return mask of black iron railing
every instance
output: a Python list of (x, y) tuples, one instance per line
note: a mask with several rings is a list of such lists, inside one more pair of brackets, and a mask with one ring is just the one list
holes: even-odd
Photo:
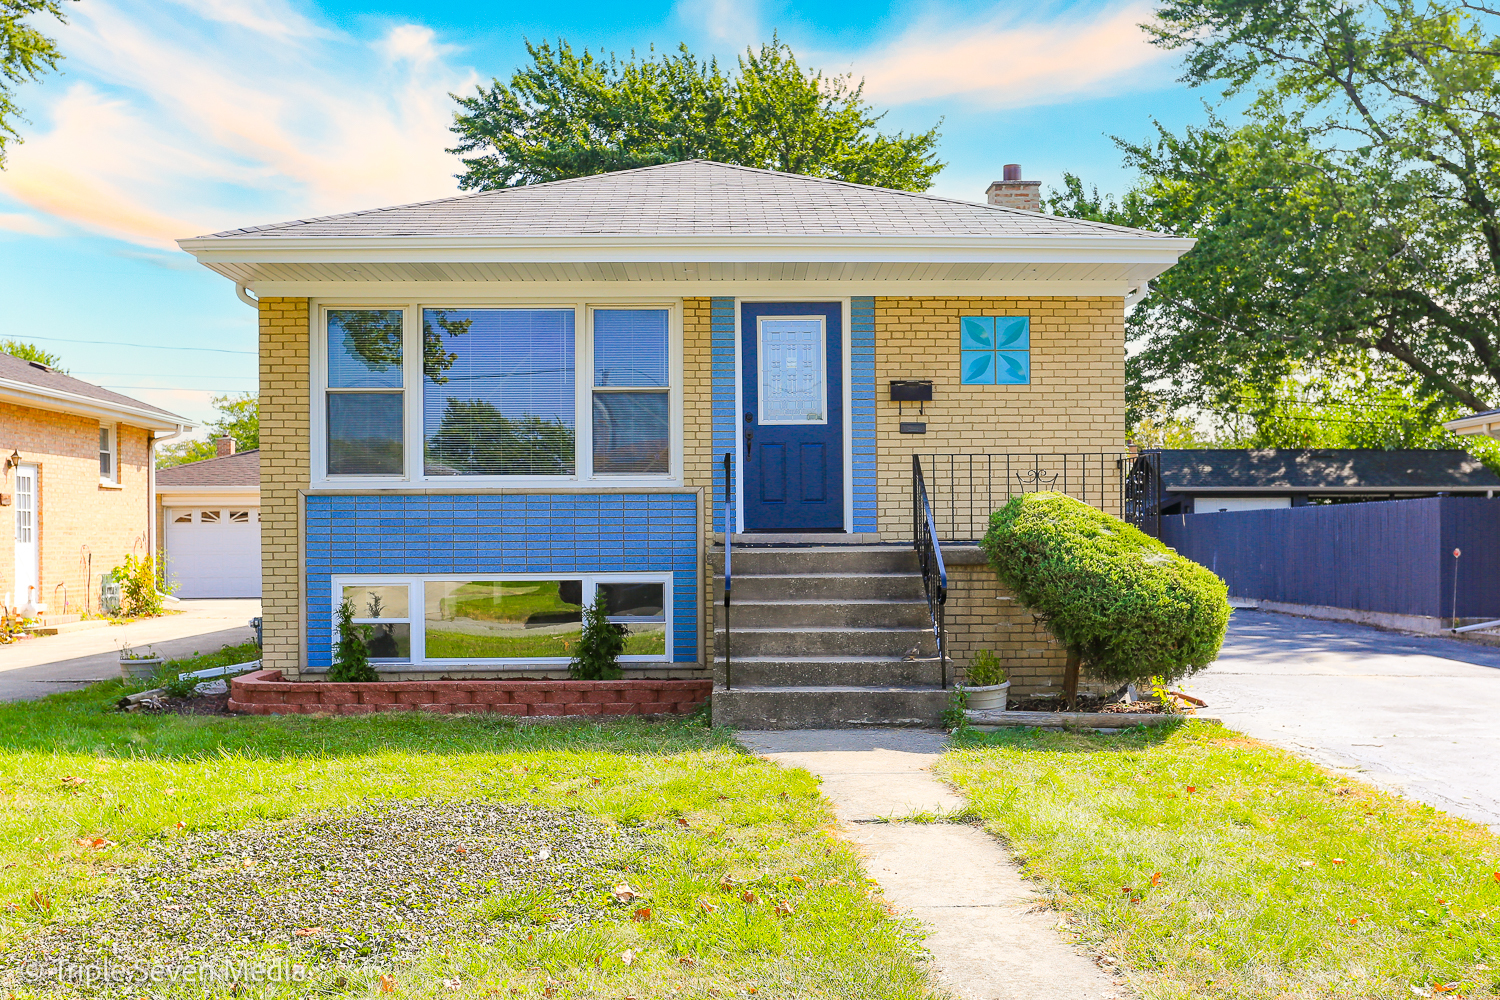
[(732, 662), (730, 618), (732, 583), (732, 535), (734, 530), (733, 517), (733, 456), (731, 452), (726, 452), (723, 459), (724, 477), (724, 563), (723, 571), (724, 587), (724, 610), (725, 686), (726, 690), (732, 688)]
[(920, 564), (925, 591), (937, 644), (942, 688), (948, 688), (948, 666), (944, 620), (944, 609), (947, 598), (947, 575), (925, 483), (920, 455), (913, 455), (913, 526), (914, 544)]
[(1162, 488), (1160, 464), (1161, 460), (1161, 451), (1143, 451), (1130, 460), (1124, 483), (1122, 505), (1123, 509), (1122, 518), (1154, 538), (1161, 538), (1161, 509)]
[(990, 515), (1019, 493), (1058, 491), (1115, 514), (1121, 510), (1125, 454), (1121, 452), (1091, 453), (998, 453), (994, 454), (934, 453), (920, 456), (929, 475), (926, 482), (938, 537), (945, 542), (977, 541), (985, 535)]

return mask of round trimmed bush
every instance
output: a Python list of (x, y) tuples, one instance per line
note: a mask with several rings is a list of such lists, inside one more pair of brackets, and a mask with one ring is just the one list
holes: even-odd
[(1092, 677), (1116, 683), (1143, 682), (1159, 676), (1169, 683), (1201, 669), (1217, 658), (1230, 615), (1226, 584), (1212, 571), (1183, 557), (1131, 525), (1069, 496), (1041, 492), (1019, 495), (993, 514), (982, 547), (998, 576), (1070, 652), (1070, 667), (1080, 662)]

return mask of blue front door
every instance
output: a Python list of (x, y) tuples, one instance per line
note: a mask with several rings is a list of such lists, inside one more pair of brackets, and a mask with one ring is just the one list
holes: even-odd
[(837, 303), (744, 303), (741, 307), (742, 394), (741, 443), (745, 473), (743, 480), (746, 531), (754, 532), (831, 532), (844, 530), (843, 467), (844, 386), (842, 367), (842, 306)]

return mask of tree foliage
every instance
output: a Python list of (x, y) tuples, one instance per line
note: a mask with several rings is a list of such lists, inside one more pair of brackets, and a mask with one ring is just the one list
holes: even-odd
[(259, 448), (258, 395), (251, 393), (213, 396), (213, 403), (219, 415), (207, 425), (208, 436), (206, 440), (194, 440), (165, 445), (157, 451), (157, 469), (214, 458), (217, 453), (216, 439), (226, 436), (234, 439), (237, 451), (251, 451)]
[(438, 429), (426, 439), (425, 458), (428, 474), (551, 475), (571, 474), (575, 464), (575, 436), (573, 428), (558, 420), (531, 415), (509, 418), (489, 401), (448, 399)]
[(1217, 658), (1230, 613), (1225, 582), (1207, 569), (1184, 558), (1131, 525), (1062, 493), (1041, 492), (1018, 495), (993, 514), (981, 546), (999, 578), (1070, 653), (1070, 669), (1080, 662), (1091, 676), (1116, 683), (1144, 682), (1158, 676), (1169, 682), (1201, 669)]
[(0, 339), (0, 353), (25, 360), (39, 363), (66, 373), (61, 367), (62, 360), (61, 356), (41, 348), (34, 344), (10, 339)]
[(508, 84), (497, 79), (471, 96), (453, 96), (460, 106), (452, 129), (461, 139), (450, 152), (463, 156), (462, 190), (483, 190), (550, 181), (692, 159), (705, 159), (907, 190), (925, 190), (943, 165), (936, 160), (937, 125), (925, 132), (883, 134), (877, 130), (881, 117), (863, 99), (862, 86), (847, 75), (828, 76), (799, 64), (789, 46), (775, 38), (739, 57), (737, 73), (727, 74), (715, 60), (701, 61), (683, 45), (676, 52), (624, 58), (575, 51), (567, 42), (527, 44), (532, 64), (515, 71)]
[(38, 81), (46, 72), (57, 70), (57, 64), (63, 57), (54, 40), (25, 20), (36, 15), (48, 15), (65, 24), (67, 20), (63, 7), (64, 0), (0, 0), (0, 170), (4, 167), (8, 144), (24, 141), (16, 127), (23, 120), (20, 106), (15, 101), (15, 89), (23, 83)]
[(1322, 378), (1367, 369), (1410, 386), (1415, 397), (1441, 407), (1488, 409), (1500, 380), (1500, 45), (1495, 13), (1473, 5), (1448, 3), (1233, 0), (1161, 0), (1149, 29), (1160, 46), (1184, 53), (1185, 80), (1252, 99), (1242, 117), (1232, 123), (1215, 114), (1206, 125), (1174, 134), (1160, 127), (1148, 142), (1117, 141), (1143, 180), (1118, 204), (1072, 182), (1050, 202), (1055, 212), (1196, 237), (1197, 246), (1161, 278), (1130, 316), (1132, 405), (1139, 416), (1151, 398), (1221, 408), (1247, 386), (1269, 397), (1290, 377)]

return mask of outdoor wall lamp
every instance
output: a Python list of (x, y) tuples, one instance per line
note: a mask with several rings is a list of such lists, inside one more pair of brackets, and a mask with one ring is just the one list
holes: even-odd
[(21, 464), (22, 459), (18, 451), (13, 449), (12, 455), (7, 458), (5, 466), (5, 472), (7, 473)]

